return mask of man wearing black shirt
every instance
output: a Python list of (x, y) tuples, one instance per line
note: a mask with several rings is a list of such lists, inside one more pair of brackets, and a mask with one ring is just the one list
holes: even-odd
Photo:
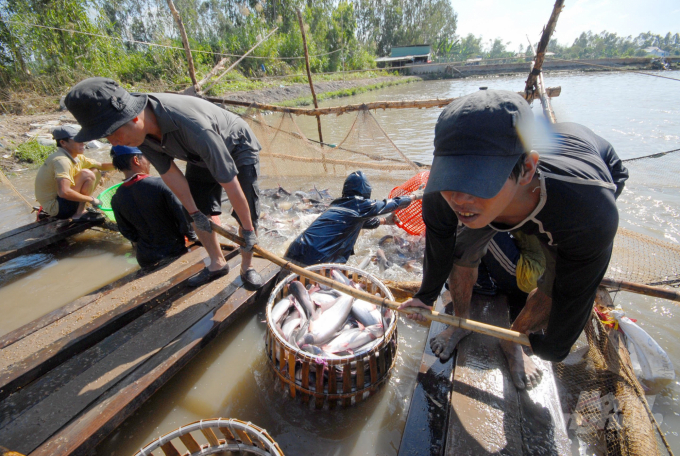
[[(401, 307), (416, 306), (430, 308), (448, 277), (456, 315), (467, 319), (472, 289), (477, 277), (477, 267), (492, 237), (499, 231), (520, 231), (538, 237), (546, 257), (546, 270), (511, 329), (529, 335), (533, 353), (546, 360), (559, 361), (566, 357), (588, 320), (597, 288), (607, 269), (618, 224), (617, 199), (629, 175), (610, 144), (585, 127), (571, 123), (554, 124), (547, 138), (532, 144), (533, 114), (527, 102), (515, 93), (503, 91), (481, 91), (452, 102), (441, 114), (435, 128), (435, 154), (423, 204), (423, 217), (427, 228), (423, 280), (420, 291)], [(540, 381), (542, 373), (518, 344), (500, 341), (508, 361), (513, 381), (519, 389), (532, 388)], [(443, 360), (450, 357), (457, 343), (470, 332), (455, 328), (449, 328), (430, 342), (434, 352)], [(465, 225), (456, 236), (458, 223)]]
[(138, 148), (122, 146), (114, 146), (111, 151), (114, 166), (125, 174), (125, 179), (112, 198), (111, 205), (121, 234), (133, 243), (136, 248), (136, 257), (140, 267), (148, 267), (167, 257), (178, 256), (186, 252), (185, 236), (192, 239), (196, 237), (184, 213), (181, 203), (159, 177), (153, 177), (149, 175), (151, 165)]

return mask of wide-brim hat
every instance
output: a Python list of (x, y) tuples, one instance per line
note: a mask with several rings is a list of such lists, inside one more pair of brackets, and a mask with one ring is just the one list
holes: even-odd
[(531, 108), (525, 99), (516, 93), (507, 91), (482, 90), (453, 101), (442, 111), (435, 127), (434, 156), (425, 192), (452, 191), (464, 193), (486, 199), (496, 196), (504, 185), (520, 156), (530, 148), (534, 117)]
[(145, 107), (147, 103), (147, 95), (143, 94), (132, 95), (112, 79), (99, 77), (93, 77), (82, 81), (72, 88), (65, 98), (64, 103), (82, 127), (74, 139), (79, 142), (84, 142), (109, 136), (119, 128), (137, 116)]

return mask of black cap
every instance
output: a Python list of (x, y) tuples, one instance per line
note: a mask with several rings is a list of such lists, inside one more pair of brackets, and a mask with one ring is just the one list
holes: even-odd
[(78, 129), (71, 126), (66, 125), (62, 126), (55, 127), (52, 131), (53, 139), (57, 141), (63, 139), (71, 139), (75, 137), (78, 133)]
[(527, 101), (516, 93), (508, 91), (482, 90), (453, 101), (442, 111), (435, 127), (434, 157), (425, 192), (452, 191), (460, 192), (487, 199), (497, 195), (507, 180), (520, 155), (530, 149), (527, 145), (531, 144), (531, 132), (534, 119), (533, 113)]
[(122, 88), (113, 79), (98, 77), (93, 77), (82, 81), (72, 88), (65, 98), (64, 102), (67, 108), (74, 116), (82, 127), (74, 139), (80, 142), (84, 142), (108, 136), (114, 132), (123, 125), (137, 116), (146, 107), (147, 99), (146, 94), (132, 95)]

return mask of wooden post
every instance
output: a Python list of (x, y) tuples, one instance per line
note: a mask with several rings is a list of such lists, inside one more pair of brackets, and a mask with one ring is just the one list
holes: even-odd
[[(310, 67), (308, 50), (305, 31), (301, 12), (298, 8), (297, 13), (300, 29), (302, 36), (306, 67), (307, 74), (315, 108), (318, 109), (318, 104), (314, 88)], [(323, 142), (321, 125), (320, 116), (316, 115), (319, 135), (319, 140), (321, 144), (321, 147), (323, 147)]]
[[(556, 123), (556, 118), (553, 110), (551, 104), (550, 99), (547, 95), (545, 88), (543, 75), (542, 72), (538, 76), (537, 80), (538, 84), (537, 84), (539, 95), (544, 112), (550, 123)], [(529, 46), (536, 55), (536, 52), (527, 34), (527, 38), (529, 42)], [(535, 62), (532, 62), (532, 70), (533, 70)]]
[(168, 5), (176, 22), (178, 26), (188, 62), (189, 72), (195, 91), (198, 92), (199, 89), (196, 77), (194, 64), (193, 59), (189, 45), (188, 38), (184, 27), (183, 22), (172, 0), (167, 0)]
[(540, 73), (548, 45), (560, 13), (564, 5), (564, 0), (556, 0), (551, 16), (544, 30), (536, 51), (534, 67), (530, 73), (525, 86), (525, 98), (528, 100), (533, 94), (535, 89), (537, 77)]

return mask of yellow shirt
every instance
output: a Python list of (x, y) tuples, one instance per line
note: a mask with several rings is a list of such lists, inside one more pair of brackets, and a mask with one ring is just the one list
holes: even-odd
[(77, 155), (75, 159), (63, 148), (57, 148), (59, 149), (48, 157), (40, 168), (37, 174), (35, 184), (35, 195), (37, 200), (41, 205), (44, 211), (52, 216), (56, 216), (59, 211), (59, 207), (57, 199), (58, 193), (58, 179), (68, 179), (73, 187), (75, 184), (75, 176), (83, 169), (100, 168), (101, 164), (93, 159), (86, 157), (82, 154)]
[(517, 246), (520, 251), (520, 258), (516, 266), (516, 274), (517, 286), (524, 292), (528, 293), (537, 287), (537, 281), (546, 269), (546, 260), (540, 242), (536, 236), (530, 236), (520, 231), (512, 233)]

